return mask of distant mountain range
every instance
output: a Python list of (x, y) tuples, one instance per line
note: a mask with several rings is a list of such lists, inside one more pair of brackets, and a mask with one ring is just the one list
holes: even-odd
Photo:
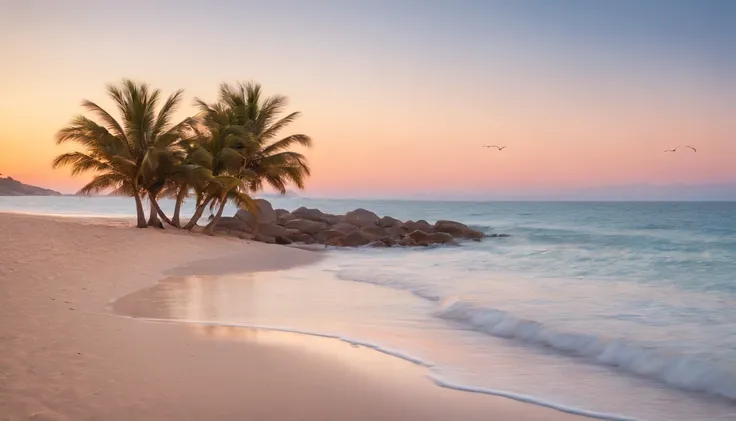
[(62, 194), (56, 191), (35, 186), (25, 184), (10, 177), (5, 177), (7, 178), (0, 177), (0, 196), (59, 196)]

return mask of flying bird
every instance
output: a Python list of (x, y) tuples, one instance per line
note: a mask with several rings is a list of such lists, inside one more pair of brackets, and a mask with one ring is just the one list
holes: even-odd
[(676, 152), (676, 151), (678, 147), (676, 147), (676, 148), (668, 150), (663, 151), (665, 152)]
[(506, 146), (488, 145), (483, 145), (484, 148), (496, 148), (500, 151), (507, 147)]
[(694, 152), (697, 152), (696, 148), (695, 148), (691, 146), (686, 146), (684, 147), (692, 149)]

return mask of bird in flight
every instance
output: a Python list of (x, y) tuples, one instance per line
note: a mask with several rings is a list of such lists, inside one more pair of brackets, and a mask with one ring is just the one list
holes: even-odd
[[(679, 146), (672, 149), (666, 150), (663, 152), (676, 152), (677, 149), (681, 147)], [(697, 152), (697, 149), (691, 146), (687, 145), (686, 144), (685, 148), (688, 148), (694, 151), (695, 152)]]
[(484, 148), (496, 148), (500, 151), (507, 147), (506, 146), (488, 145), (483, 145)]

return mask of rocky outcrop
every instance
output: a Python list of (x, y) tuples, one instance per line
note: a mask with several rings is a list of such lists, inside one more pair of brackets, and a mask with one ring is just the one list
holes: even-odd
[(360, 208), (345, 214), (344, 221), (358, 227), (377, 226), (380, 219), (376, 214), (370, 211)]
[(256, 199), (255, 202), (258, 207), (258, 211), (256, 216), (259, 223), (273, 223), (277, 221), (277, 215), (271, 204), (267, 200), (261, 199)]
[(304, 233), (308, 234), (313, 235), (323, 230), (327, 229), (328, 225), (324, 222), (320, 222), (304, 219), (296, 219), (288, 221), (284, 225), (284, 227), (290, 229), (295, 229)]
[(342, 215), (332, 215), (319, 210), (302, 207), (291, 212), (283, 209), (275, 209), (265, 200), (260, 199), (255, 202), (258, 206), (257, 216), (245, 210), (238, 211), (234, 217), (223, 217), (218, 225), (216, 232), (223, 235), (231, 235), (263, 242), (279, 244), (287, 244), (296, 243), (311, 244), (317, 243), (335, 247), (386, 247), (397, 246), (410, 247), (436, 245), (458, 245), (458, 241), (467, 240), (480, 240), (485, 237), (506, 237), (506, 234), (485, 234), (459, 222), (447, 220), (439, 220), (433, 225), (424, 220), (410, 221), (405, 222), (389, 216), (380, 217), (367, 209), (357, 209)]
[(476, 231), (461, 223), (455, 221), (443, 220), (435, 222), (434, 230), (438, 232), (446, 233), (450, 235), (454, 238), (459, 238), (479, 240), (485, 236), (483, 232)]
[(287, 229), (281, 226), (275, 224), (269, 223), (259, 223), (256, 231), (260, 234), (276, 238), (277, 237), (288, 237)]
[(357, 230), (350, 233), (343, 237), (343, 242), (344, 246), (361, 246), (366, 245), (370, 243), (375, 240), (370, 236), (361, 230)]
[(380, 218), (377, 224), (379, 227), (386, 228), (393, 227), (398, 225), (401, 224), (401, 221), (397, 219), (393, 218), (389, 216), (385, 216), (381, 218)]

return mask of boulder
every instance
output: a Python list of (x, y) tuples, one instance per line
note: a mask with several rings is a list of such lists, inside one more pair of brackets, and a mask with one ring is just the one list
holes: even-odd
[(311, 235), (301, 232), (297, 234), (286, 238), (288, 238), (294, 242), (299, 243), (309, 244), (313, 244), (317, 242), (316, 241)]
[(323, 222), (320, 222), (303, 219), (295, 219), (289, 221), (284, 224), (284, 227), (288, 229), (295, 229), (304, 233), (309, 234), (314, 234), (327, 228), (327, 224)]
[(445, 244), (456, 244), (454, 237), (447, 233), (441, 232), (435, 232), (433, 233), (429, 233), (428, 236), (430, 243)]
[(416, 241), (412, 238), (407, 236), (398, 241), (397, 244), (403, 246), (413, 246), (417, 245)]
[(276, 209), (275, 212), (278, 219), (280, 219), (284, 216), (288, 214), (289, 215), (291, 214), (288, 210), (284, 209)]
[(262, 199), (256, 199), (254, 201), (258, 208), (258, 211), (256, 216), (259, 223), (273, 223), (278, 219), (277, 215), (269, 201)]
[(287, 229), (281, 226), (271, 223), (258, 223), (257, 233), (261, 234), (265, 236), (276, 237), (282, 236), (284, 237), (288, 237)]
[(343, 237), (334, 237), (325, 241), (324, 244), (328, 246), (332, 246), (341, 247), (345, 246), (344, 239)]
[(344, 234), (348, 234), (354, 231), (358, 230), (358, 227), (352, 224), (345, 222), (340, 222), (331, 227), (333, 228), (332, 229), (340, 232)]
[(328, 213), (324, 214), (324, 215), (326, 222), (330, 224), (330, 225), (334, 225), (339, 223), (344, 222), (345, 217), (344, 215), (326, 214)]
[(301, 207), (292, 212), (292, 215), (299, 219), (303, 219), (313, 221), (329, 223), (330, 219), (329, 217), (318, 209), (310, 209), (305, 207)]
[(326, 244), (327, 241), (333, 238), (342, 237), (346, 234), (339, 231), (332, 229), (328, 229), (321, 231), (317, 232), (314, 236), (315, 240), (316, 240), (320, 243)]
[(283, 225), (287, 222), (293, 220), (298, 219), (297, 217), (290, 213), (285, 213), (287, 214), (281, 214), (279, 217), (277, 222), (279, 225)]
[(276, 239), (274, 237), (268, 236), (258, 233), (254, 235), (253, 240), (256, 241), (270, 244), (274, 244), (276, 243)]
[(435, 231), (433, 226), (424, 220), (420, 220), (415, 222), (410, 220), (400, 225), (407, 229), (409, 232), (419, 230), (428, 233)]
[(393, 227), (399, 224), (401, 224), (401, 221), (397, 219), (393, 218), (389, 216), (385, 216), (381, 218), (380, 218), (377, 224), (381, 227), (386, 228)]
[[(247, 231), (245, 232), (251, 232), (255, 230), (257, 226), (258, 222), (255, 216), (250, 212), (244, 209), (239, 209), (236, 213), (233, 219), (236, 219), (242, 226), (246, 227)], [(226, 218), (222, 217), (220, 223)]]
[(360, 229), (360, 231), (370, 238), (374, 241), (378, 240), (387, 239), (389, 238), (389, 236), (385, 229), (377, 226), (367, 226)]
[(288, 238), (284, 236), (276, 236), (275, 239), (275, 243), (277, 244), (286, 245), (294, 243)]
[(384, 248), (389, 247), (389, 245), (382, 241), (374, 241), (366, 245), (369, 247), (378, 248)]
[(402, 238), (407, 234), (411, 232), (403, 226), (398, 225), (400, 226), (395, 226), (388, 228), (385, 230), (388, 237), (394, 240), (397, 240)]
[(360, 208), (346, 214), (344, 220), (349, 223), (359, 227), (373, 226), (377, 224), (380, 219), (376, 214), (370, 211)]
[(406, 235), (410, 238), (418, 245), (426, 246), (430, 244), (430, 240), (429, 236), (430, 235), (425, 232), (420, 230), (416, 230)]
[(354, 231), (343, 237), (343, 242), (345, 246), (361, 246), (369, 244), (373, 240), (367, 234), (361, 231)]
[(216, 227), (216, 230), (221, 229), (229, 229), (234, 231), (238, 231), (246, 233), (252, 233), (256, 229), (257, 225), (254, 219), (249, 222), (239, 218), (235, 217), (221, 217)]
[(447, 233), (456, 238), (475, 239), (479, 240), (485, 236), (485, 234), (479, 231), (474, 230), (463, 224), (455, 221), (441, 220), (436, 222), (435, 227), (435, 231), (440, 232)]

